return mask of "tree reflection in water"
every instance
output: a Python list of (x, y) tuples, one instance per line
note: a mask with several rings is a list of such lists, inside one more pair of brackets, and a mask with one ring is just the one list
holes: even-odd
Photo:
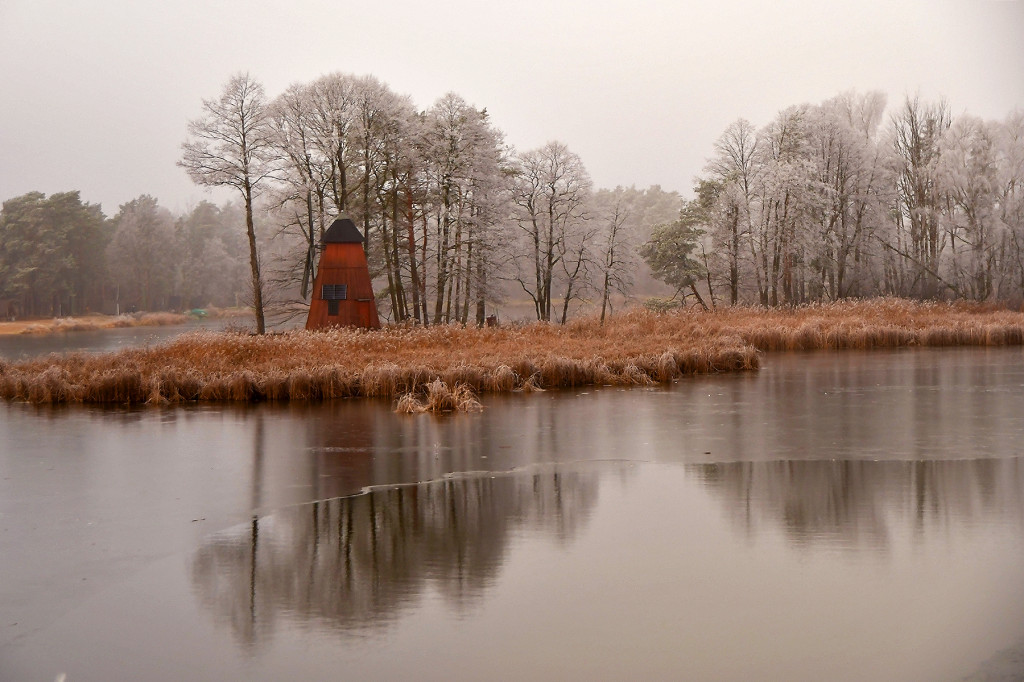
[(351, 631), (384, 628), (431, 589), (459, 610), (471, 607), (495, 581), (513, 533), (522, 530), (542, 531), (561, 543), (570, 542), (581, 529), (598, 499), (598, 471), (549, 465), (524, 473), (466, 475), (415, 485), (382, 487), (357, 495), (288, 508), (212, 537), (194, 556), (190, 577), (200, 602), (245, 645), (256, 645), (281, 619), (323, 630)]
[(795, 546), (827, 545), (887, 551), (894, 543), (895, 537), (907, 532), (915, 536), (953, 524), (984, 526), (996, 518), (1024, 527), (1024, 465), (1020, 458), (930, 461), (867, 461), (863, 460), (744, 462), (687, 465), (687, 470), (698, 475), (707, 488), (719, 495), (732, 520), (745, 534), (752, 537), (772, 523), (782, 528)]

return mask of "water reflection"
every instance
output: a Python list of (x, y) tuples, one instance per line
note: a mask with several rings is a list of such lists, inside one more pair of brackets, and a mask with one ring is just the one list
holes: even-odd
[(750, 538), (774, 528), (782, 529), (792, 545), (804, 547), (815, 545), (885, 551), (909, 537), (919, 537), (928, 532), (949, 530), (949, 526), (989, 528), (1000, 523), (1024, 527), (1024, 465), (1020, 458), (941, 461), (866, 461), (862, 460), (707, 463), (687, 466), (718, 499), (737, 528)]
[(710, 461), (892, 459), (916, 460), (984, 458), (1024, 455), (1024, 409), (1024, 348), (934, 349), (869, 353), (803, 353), (768, 355), (760, 372), (719, 377), (699, 377), (691, 382), (680, 382), (673, 391), (687, 407), (679, 427), (663, 429), (662, 449), (681, 451), (688, 457)]
[(459, 611), (472, 607), (495, 581), (515, 532), (528, 529), (568, 544), (584, 525), (598, 498), (598, 471), (554, 466), (523, 473), (460, 476), (417, 485), (378, 488), (356, 496), (331, 499), (289, 508), (212, 537), (194, 555), (190, 575), (200, 602), (245, 645), (255, 645), (282, 621), (296, 621), (323, 630), (356, 631), (385, 627), (429, 592), (439, 594), (447, 604)]

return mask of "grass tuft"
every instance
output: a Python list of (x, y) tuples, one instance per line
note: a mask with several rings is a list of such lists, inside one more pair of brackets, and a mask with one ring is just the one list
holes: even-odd
[(468, 412), (482, 411), (482, 407), (471, 387), (465, 384), (455, 384), (453, 388), (438, 378), (425, 385), (425, 396), (421, 400), (414, 392), (407, 393), (399, 397), (395, 411), (401, 413), (418, 413), (427, 412), (438, 413), (459, 411)]

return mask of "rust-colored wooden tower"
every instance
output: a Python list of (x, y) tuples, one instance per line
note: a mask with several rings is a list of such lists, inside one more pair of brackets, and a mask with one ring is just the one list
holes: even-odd
[(311, 303), (305, 329), (310, 330), (336, 326), (353, 326), (367, 328), (380, 328), (380, 323), (373, 294), (363, 242), (363, 236), (350, 218), (339, 218), (333, 222), (323, 236), (317, 273), (313, 285)]

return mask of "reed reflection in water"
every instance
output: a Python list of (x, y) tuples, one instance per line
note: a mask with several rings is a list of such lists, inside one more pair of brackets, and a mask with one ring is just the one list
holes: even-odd
[(345, 631), (384, 628), (428, 592), (437, 594), (456, 611), (469, 610), (495, 581), (516, 531), (536, 531), (563, 545), (572, 541), (597, 502), (598, 472), (551, 466), (530, 472), (459, 476), (422, 484), (377, 488), (356, 496), (325, 500), (286, 509), (216, 535), (197, 551), (190, 571), (197, 596), (219, 623), (228, 624), (238, 640), (252, 646), (282, 622), (313, 624), (318, 629)]
[(907, 538), (948, 531), (952, 526), (980, 531), (1010, 525), (1020, 529), (1024, 538), (1024, 465), (1020, 458), (941, 461), (868, 461), (864, 460), (707, 463), (686, 466), (712, 491), (739, 531), (750, 538), (770, 527), (782, 529), (793, 547), (821, 545), (884, 552)]

